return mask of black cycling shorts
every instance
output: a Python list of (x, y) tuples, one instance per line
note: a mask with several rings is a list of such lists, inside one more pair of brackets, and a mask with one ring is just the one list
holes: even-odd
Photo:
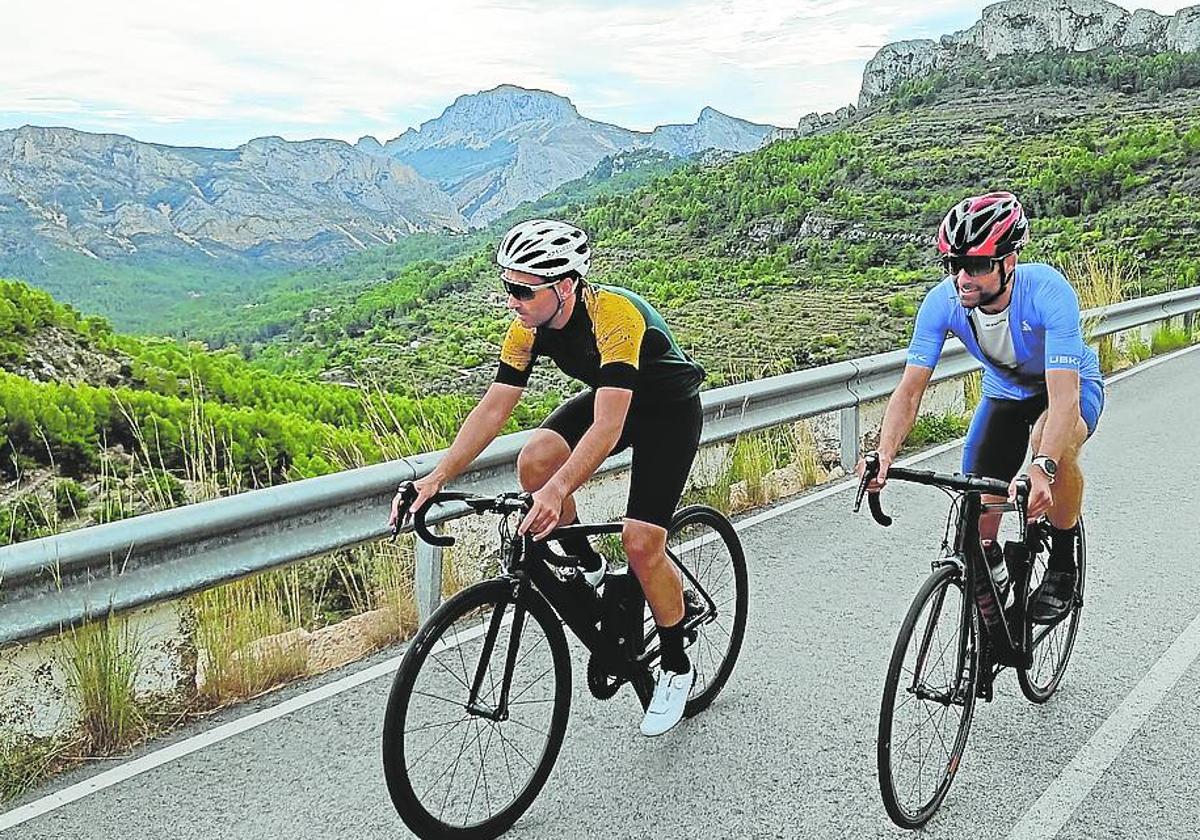
[[(984, 397), (974, 413), (964, 446), (961, 470), (965, 473), (1010, 482), (1021, 469), (1029, 446), (1032, 428), (1048, 406), (1048, 395), (1043, 393), (1026, 399), (1015, 400)], [(1095, 430), (1104, 405), (1104, 393), (1102, 383), (1085, 379), (1081, 384), (1080, 410), (1090, 436)]]
[[(699, 395), (689, 399), (664, 404), (644, 405), (631, 404), (621, 436), (610, 455), (632, 446), (632, 466), (626, 518), (658, 525), (667, 529), (680, 499), (692, 464), (698, 449), (703, 419)], [(560, 434), (573, 450), (594, 420), (595, 390), (588, 390), (559, 405), (540, 426)]]

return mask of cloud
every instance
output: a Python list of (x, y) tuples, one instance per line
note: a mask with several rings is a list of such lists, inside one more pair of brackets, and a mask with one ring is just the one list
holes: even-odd
[[(136, 0), (107, 4), (86, 0), (45, 0), (6, 8), (6, 46), (0, 53), (0, 114), (127, 130), (149, 127), (158, 137), (172, 136), (165, 126), (192, 133), (185, 140), (200, 143), (232, 133), (355, 137), (366, 130), (388, 136), (436, 115), (457, 96), (508, 82), (568, 94), (583, 114), (640, 128), (693, 117), (705, 103), (750, 119), (791, 125), (806, 110), (825, 110), (855, 99), (862, 65), (883, 43), (909, 37), (927, 21), (961, 19), (963, 27), (976, 19), (984, 3), (965, 5), (959, 0), (880, 0), (674, 0), (670, 2), (533, 2), (529, 0), (440, 0), (436, 2), (345, 0), (338, 5), (307, 0), (207, 0), (205, 4)], [(1167, 13), (1185, 3), (1150, 3)]]

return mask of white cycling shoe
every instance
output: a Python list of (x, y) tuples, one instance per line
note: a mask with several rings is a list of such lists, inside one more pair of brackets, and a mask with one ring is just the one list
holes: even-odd
[(680, 674), (664, 670), (660, 672), (651, 702), (647, 709), (640, 728), (641, 733), (646, 736), (658, 736), (670, 730), (682, 719), (686, 703), (695, 679), (695, 666), (690, 666), (688, 672)]
[(588, 585), (595, 589), (600, 585), (607, 571), (608, 561), (601, 555), (601, 563), (598, 569), (594, 571), (579, 570), (581, 575)]

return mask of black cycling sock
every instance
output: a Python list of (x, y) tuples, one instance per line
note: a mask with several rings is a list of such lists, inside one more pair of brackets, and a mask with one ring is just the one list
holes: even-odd
[(670, 626), (658, 625), (658, 629), (661, 651), (660, 666), (664, 670), (679, 674), (685, 673), (690, 670), (691, 664), (683, 648), (684, 619), (681, 619), (677, 624)]
[[(591, 545), (586, 536), (581, 534), (570, 534), (556, 539), (566, 553), (579, 559), (579, 566), (585, 571), (590, 572), (598, 570), (602, 563), (602, 558)], [(559, 527), (578, 524), (578, 516), (574, 520), (568, 523), (559, 523)]]
[(1078, 526), (1063, 530), (1050, 525), (1048, 530), (1051, 538), (1051, 546), (1048, 567), (1056, 571), (1072, 571), (1074, 567), (1074, 558), (1075, 545), (1078, 534)]

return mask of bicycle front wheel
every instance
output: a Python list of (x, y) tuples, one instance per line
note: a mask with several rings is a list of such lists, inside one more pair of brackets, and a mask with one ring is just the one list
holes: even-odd
[(979, 631), (977, 615), (966, 593), (959, 567), (949, 564), (939, 567), (925, 582), (908, 610), (893, 649), (882, 698), (877, 745), (877, 759), (880, 790), (888, 814), (897, 825), (910, 829), (920, 827), (932, 817), (944, 798), (957, 771), (966, 743), (974, 708), (979, 662)]
[(530, 588), (515, 590), (512, 580), (498, 579), (474, 585), (450, 599), (434, 613), (410, 644), (395, 678), (388, 703), (383, 732), (383, 764), (389, 793), (401, 818), (418, 837), (478, 840), (500, 836), (523, 814), (545, 784), (559, 752), (567, 724), (570, 700), (570, 660), (561, 624), (545, 600)]
[(748, 607), (748, 577), (745, 557), (738, 535), (729, 520), (715, 509), (701, 505), (692, 505), (679, 510), (674, 514), (668, 534), (667, 550), (680, 567), (685, 598), (697, 610), (701, 620), (695, 630), (695, 639), (687, 650), (697, 677), (683, 713), (689, 718), (708, 707), (727, 682), (737, 661), (745, 631)]
[[(1026, 622), (1027, 641), (1031, 654), (1030, 667), (1018, 670), (1018, 679), (1022, 692), (1030, 702), (1044, 703), (1054, 694), (1062, 680), (1072, 652), (1080, 621), (1086, 572), (1086, 547), (1082, 517), (1078, 523), (1075, 548), (1076, 586), (1073, 600), (1068, 610), (1060, 619), (1049, 625)], [(1048, 554), (1042, 551), (1035, 559), (1025, 594), (1026, 604), (1047, 570)]]

